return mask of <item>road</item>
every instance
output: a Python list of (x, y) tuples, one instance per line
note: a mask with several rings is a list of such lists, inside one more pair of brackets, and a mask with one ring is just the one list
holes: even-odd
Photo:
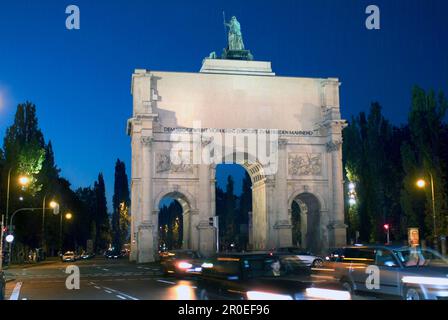
[[(15, 280), (7, 282), (6, 293), (6, 298), (13, 300), (186, 300), (195, 299), (194, 284), (191, 280), (181, 280), (163, 277), (158, 266), (153, 264), (143, 265), (132, 264), (126, 260), (106, 260), (101, 258), (71, 263), (54, 262), (47, 264), (37, 265), (27, 268), (13, 268), (6, 271), (7, 278)], [(80, 290), (69, 290), (66, 286), (66, 279), (71, 275), (66, 273), (66, 268), (70, 265), (75, 265), (79, 267), (80, 277)]]
[[(157, 264), (136, 265), (124, 259), (118, 260), (108, 260), (99, 257), (94, 259), (72, 263), (65, 263), (58, 261), (34, 265), (30, 267), (16, 267), (5, 271), (9, 280), (6, 287), (6, 298), (12, 300), (192, 300), (196, 299), (195, 286), (194, 280), (186, 280), (163, 277)], [(66, 268), (71, 265), (79, 267), (80, 279), (80, 286), (78, 290), (69, 290), (66, 286), (66, 279), (71, 275), (66, 273)], [(374, 298), (368, 297), (354, 296), (353, 300), (369, 300)]]

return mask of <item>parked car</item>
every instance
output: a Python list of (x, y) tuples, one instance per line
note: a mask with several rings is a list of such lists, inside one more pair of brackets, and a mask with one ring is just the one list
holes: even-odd
[(324, 260), (322, 257), (315, 255), (310, 252), (300, 248), (294, 247), (283, 247), (275, 250), (274, 252), (279, 253), (283, 253), (296, 255), (300, 260), (304, 262), (307, 266), (315, 268), (321, 267), (323, 264)]
[[(357, 291), (367, 293), (372, 293), (400, 297), (407, 300), (448, 300), (448, 260), (434, 250), (411, 247), (399, 247), (380, 245), (359, 245), (337, 249), (328, 256), (323, 270), (328, 269), (343, 285), (346, 289), (352, 292)], [(379, 271), (378, 277), (375, 278), (375, 270)]]
[(0, 300), (4, 300), (5, 298), (6, 278), (5, 280), (5, 277), (4, 272), (0, 270)]
[(311, 269), (305, 266), (297, 256), (281, 254), (277, 255), (270, 253), (236, 253), (232, 254), (220, 254), (213, 258), (205, 261), (202, 266), (202, 272), (197, 281), (197, 294), (199, 299), (206, 300), (210, 299), (261, 300), (302, 300), (325, 299), (346, 300), (351, 298), (350, 293), (342, 288), (341, 283), (324, 280), (318, 281), (313, 280)]
[(64, 253), (62, 257), (62, 261), (65, 262), (74, 262), (76, 261), (76, 257), (74, 252), (72, 251), (68, 251)]
[(199, 274), (202, 270), (201, 266), (203, 261), (203, 257), (197, 252), (192, 250), (173, 250), (168, 252), (162, 257), (161, 262), (162, 270), (165, 276), (170, 275), (182, 276), (188, 275)]

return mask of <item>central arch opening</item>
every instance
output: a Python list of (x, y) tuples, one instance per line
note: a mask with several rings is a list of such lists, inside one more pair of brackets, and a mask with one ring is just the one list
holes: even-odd
[(219, 218), (219, 235), (220, 251), (247, 251), (249, 246), (250, 225), (252, 212), (252, 182), (250, 177), (246, 170), (242, 165), (234, 164), (221, 164), (216, 167), (216, 182), (215, 187), (216, 195), (216, 214)]
[(158, 228), (159, 250), (169, 250), (180, 249), (189, 247), (189, 223), (190, 207), (184, 195), (178, 192), (172, 192), (163, 196), (159, 203), (158, 222)]
[(248, 162), (247, 155), (241, 163), (221, 163), (216, 166), (215, 179), (215, 184), (216, 214), (219, 218), (219, 235), (220, 251), (236, 251), (261, 250), (266, 248), (267, 232), (266, 189), (265, 179), (262, 167), (258, 162), (254, 161)]

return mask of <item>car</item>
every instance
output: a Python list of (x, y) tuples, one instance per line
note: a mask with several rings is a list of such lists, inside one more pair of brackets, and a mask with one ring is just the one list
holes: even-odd
[(65, 252), (62, 256), (62, 261), (65, 262), (74, 262), (76, 261), (76, 257), (74, 252), (72, 251), (69, 251)]
[(346, 300), (352, 299), (350, 293), (344, 289), (340, 283), (327, 280), (314, 280), (312, 270), (308, 267), (295, 255), (276, 254), (270, 253), (247, 253), (219, 254), (213, 258), (207, 259), (202, 266), (202, 273), (196, 281), (197, 293), (198, 298), (202, 300), (216, 299), (221, 300), (311, 300), (317, 299)]
[(300, 248), (294, 247), (284, 247), (274, 250), (274, 252), (279, 253), (281, 253), (294, 254), (308, 266), (310, 267), (317, 268), (321, 267), (323, 264), (324, 260), (322, 257), (315, 255), (310, 252)]
[(0, 270), (0, 300), (5, 300), (5, 295), (6, 281), (5, 277), (4, 272)]
[(197, 252), (192, 250), (186, 250), (181, 249), (177, 250), (172, 250), (167, 252), (161, 259), (161, 265), (164, 276), (173, 275), (178, 276), (195, 275), (199, 274), (202, 270), (203, 257)]
[(121, 258), (121, 253), (120, 251), (111, 249), (112, 250), (107, 250), (105, 253), (105, 257), (108, 259), (117, 259)]
[(357, 245), (336, 249), (328, 256), (320, 273), (325, 273), (327, 269), (346, 289), (353, 293), (358, 292), (379, 295), (384, 295), (407, 300), (448, 300), (448, 260), (436, 251), (417, 247), (380, 245)]
[(93, 258), (95, 255), (92, 253), (88, 253), (84, 252), (80, 255), (80, 259), (85, 260)]

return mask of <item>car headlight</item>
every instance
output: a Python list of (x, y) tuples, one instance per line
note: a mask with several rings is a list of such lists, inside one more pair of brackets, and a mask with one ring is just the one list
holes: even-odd
[(404, 283), (413, 284), (435, 285), (448, 285), (448, 278), (434, 277), (427, 277), (409, 276), (405, 276), (401, 279)]
[(180, 262), (178, 265), (179, 268), (182, 269), (188, 269), (192, 268), (192, 264), (191, 264), (187, 262)]
[(292, 296), (288, 295), (269, 293), (270, 292), (256, 291), (250, 291), (246, 293), (249, 300), (293, 300)]
[(349, 292), (340, 290), (335, 290), (316, 288), (307, 288), (306, 291), (306, 296), (310, 298), (320, 299), (341, 300), (351, 300), (351, 296)]

